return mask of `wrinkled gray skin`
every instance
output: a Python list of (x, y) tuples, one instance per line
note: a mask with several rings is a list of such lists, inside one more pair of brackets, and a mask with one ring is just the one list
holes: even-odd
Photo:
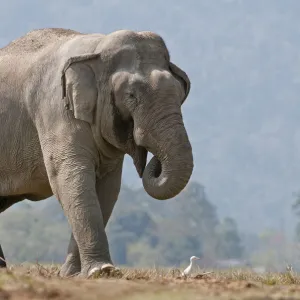
[[(132, 158), (138, 173), (142, 177), (144, 188), (150, 196), (162, 200), (174, 197), (187, 185), (193, 169), (192, 149), (182, 119), (181, 106), (189, 93), (190, 83), (187, 75), (170, 61), (169, 53), (161, 37), (151, 32), (137, 32), (122, 30), (107, 35), (97, 34), (82, 34), (74, 31), (61, 29), (45, 29), (33, 31), (14, 41), (0, 51), (0, 212), (23, 199), (37, 201), (55, 195), (61, 204), (72, 230), (67, 258), (60, 272), (61, 276), (69, 276), (79, 273), (84, 277), (113, 268), (105, 228), (119, 194), (124, 154), (129, 154)], [(154, 156), (146, 167), (147, 152), (151, 152)]]

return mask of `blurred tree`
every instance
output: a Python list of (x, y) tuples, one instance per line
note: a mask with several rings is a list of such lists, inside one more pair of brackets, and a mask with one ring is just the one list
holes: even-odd
[[(208, 200), (203, 185), (192, 181), (183, 192), (173, 199), (168, 201), (155, 201), (142, 190), (133, 190), (126, 187), (122, 188), (119, 199), (106, 229), (108, 236), (112, 258), (117, 265), (139, 266), (156, 265), (169, 266), (179, 266), (182, 262), (186, 263), (190, 256), (195, 255), (215, 259), (219, 256), (223, 257), (230, 253), (237, 257), (240, 250), (236, 223), (231, 219), (227, 219), (220, 223), (215, 206)], [(44, 262), (63, 262), (69, 240), (70, 228), (59, 203), (54, 197), (38, 204), (29, 202), (14, 209), (1, 214), (0, 223), (0, 231), (1, 241), (6, 252), (6, 258), (11, 262), (37, 261)]]
[[(300, 193), (298, 193), (297, 192), (295, 201), (292, 206), (292, 209), (299, 219), (300, 219)], [(295, 232), (295, 238), (298, 243), (300, 243), (300, 220), (299, 220), (296, 225)]]
[(242, 257), (243, 253), (243, 248), (241, 244), (241, 240), (238, 231), (236, 223), (232, 218), (225, 218), (218, 227), (218, 234), (217, 249), (218, 257), (224, 259), (239, 259)]

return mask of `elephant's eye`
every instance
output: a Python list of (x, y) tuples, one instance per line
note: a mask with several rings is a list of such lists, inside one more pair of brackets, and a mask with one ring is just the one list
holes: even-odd
[(137, 106), (138, 106), (139, 102), (137, 97), (135, 93), (133, 92), (128, 92), (126, 96), (127, 96), (126, 103), (127, 104), (125, 104), (130, 113), (133, 113)]
[(135, 93), (131, 92), (130, 91), (127, 95), (129, 102), (131, 105), (135, 104), (136, 106), (137, 102), (137, 97)]
[(129, 93), (128, 97), (129, 95), (129, 98), (135, 99), (136, 98), (134, 94), (135, 93)]

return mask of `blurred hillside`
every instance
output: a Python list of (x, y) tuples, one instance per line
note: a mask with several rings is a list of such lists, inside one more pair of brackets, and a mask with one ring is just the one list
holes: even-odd
[[(43, 27), (64, 27), (86, 32), (101, 32), (106, 33), (119, 29), (152, 30), (162, 35), (170, 49), (172, 60), (183, 68), (189, 74), (192, 84), (191, 94), (183, 109), (184, 118), (194, 150), (196, 167), (192, 179), (203, 184), (211, 201), (218, 209), (220, 217), (231, 217), (236, 220), (240, 229), (247, 232), (256, 233), (268, 228), (285, 231), (289, 234), (293, 232), (295, 220), (290, 209), (294, 197), (293, 193), (299, 190), (300, 164), (300, 111), (299, 106), (300, 84), (300, 2), (296, 0), (191, 0), (187, 1), (167, 0), (163, 1), (157, 0), (146, 1), (125, 0), (98, 1), (88, 0), (41, 1), (33, 0), (23, 1), (21, 0), (1, 1), (1, 10), (0, 47), (30, 30)], [(131, 187), (142, 187), (135, 171), (130, 158), (125, 163), (123, 182)], [(165, 204), (160, 204), (154, 208), (159, 212)], [(147, 196), (141, 190), (140, 195)]]
[[(220, 217), (218, 210), (209, 199), (203, 186), (195, 182), (191, 182), (182, 194), (169, 201), (159, 201), (145, 195), (144, 190), (133, 190), (124, 186), (107, 227), (108, 236), (112, 258), (116, 264), (137, 267), (168, 266), (180, 266), (187, 263), (190, 256), (195, 255), (201, 257), (200, 266), (218, 268), (227, 267), (250, 266), (264, 268), (271, 271), (284, 269), (287, 263), (292, 263), (295, 270), (300, 270), (299, 247), (287, 239), (281, 231), (262, 231), (257, 234), (249, 234), (242, 232), (234, 219), (227, 217)], [(1, 214), (0, 223), (0, 231), (1, 243), (9, 263), (37, 262), (44, 263), (62, 263), (65, 259), (70, 233), (70, 229), (60, 205), (56, 199), (53, 197), (47, 200), (36, 203), (25, 201)]]
[[(170, 201), (154, 201), (150, 197), (146, 197), (142, 191), (137, 191), (124, 187), (107, 228), (111, 251), (113, 259), (118, 265), (141, 266), (152, 266), (156, 264), (162, 266), (179, 265), (193, 255), (197, 255), (210, 264), (219, 259), (239, 259), (243, 257), (244, 251), (238, 228), (234, 220), (229, 218), (221, 220), (216, 209), (208, 199), (202, 186), (197, 183), (191, 183), (187, 189), (181, 195)], [(56, 199), (52, 198), (39, 203), (34, 203), (27, 201), (21, 203), (17, 209), (12, 209), (4, 212), (0, 219), (0, 231), (1, 243), (6, 254), (6, 259), (11, 262), (39, 261), (44, 262), (63, 262), (66, 254), (70, 233), (69, 227), (60, 205)]]

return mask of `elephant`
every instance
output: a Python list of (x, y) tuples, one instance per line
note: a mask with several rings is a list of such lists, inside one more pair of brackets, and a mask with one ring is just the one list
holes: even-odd
[[(181, 108), (190, 92), (191, 82), (185, 71), (171, 61), (169, 51), (164, 40), (159, 34), (149, 31), (118, 30), (107, 34), (95, 33), (83, 33), (69, 29), (57, 28), (35, 29), (14, 40), (0, 50), (0, 213), (21, 200), (38, 201), (46, 199), (53, 195), (59, 201), (71, 229), (71, 235), (65, 261), (58, 272), (61, 277), (77, 276), (85, 278), (117, 269), (112, 261), (105, 229), (119, 195), (124, 157), (127, 153), (131, 158), (145, 190), (153, 199), (164, 200), (173, 198), (183, 190), (189, 181), (194, 167), (192, 147), (183, 120)], [(149, 151), (154, 156), (146, 163)]]

